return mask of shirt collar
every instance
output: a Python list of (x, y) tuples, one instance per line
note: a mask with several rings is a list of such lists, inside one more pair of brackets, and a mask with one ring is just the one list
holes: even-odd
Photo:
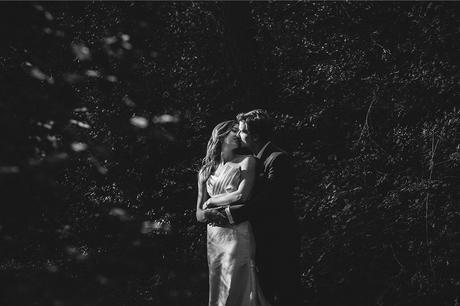
[(268, 141), (259, 151), (255, 156), (259, 159), (261, 158), (263, 153), (266, 148), (271, 142), (272, 141)]

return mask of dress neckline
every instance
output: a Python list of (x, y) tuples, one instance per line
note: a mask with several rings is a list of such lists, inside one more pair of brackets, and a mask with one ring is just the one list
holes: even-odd
[(231, 162), (226, 162), (225, 164), (221, 164), (221, 169), (219, 173), (217, 175), (217, 168), (216, 171), (211, 175), (217, 178), (218, 177), (219, 177), (225, 173), (228, 172), (228, 169), (238, 169), (242, 167), (236, 164), (232, 164)]

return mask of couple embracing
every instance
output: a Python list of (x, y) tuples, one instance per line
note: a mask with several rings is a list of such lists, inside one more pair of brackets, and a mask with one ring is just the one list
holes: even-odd
[(294, 176), (289, 157), (287, 153), (272, 143), (273, 124), (266, 110), (254, 110), (247, 113), (239, 114), (236, 119), (220, 123), (213, 130), (198, 178), (197, 221), (207, 222), (207, 254), (209, 270), (209, 306), (279, 305), (291, 306), (300, 305), (300, 281), (298, 273), (299, 237), (292, 201), (292, 185)]

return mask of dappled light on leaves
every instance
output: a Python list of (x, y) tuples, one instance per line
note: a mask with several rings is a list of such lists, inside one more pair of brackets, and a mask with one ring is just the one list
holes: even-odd
[(89, 129), (90, 127), (90, 125), (86, 123), (73, 119), (71, 119), (70, 122), (71, 123), (77, 126), (85, 129)]
[(53, 135), (47, 135), (47, 137), (46, 137), (49, 142), (51, 143), (53, 148), (57, 148), (57, 137)]
[(66, 152), (59, 152), (47, 156), (45, 160), (46, 162), (53, 163), (57, 163), (65, 161), (69, 158), (69, 154)]
[(116, 76), (112, 75), (108, 75), (107, 77), (106, 75), (106, 80), (113, 83), (118, 81), (118, 78)]
[(88, 108), (86, 107), (82, 107), (78, 108), (76, 108), (75, 107), (74, 112), (87, 112), (88, 110)]
[(45, 18), (49, 21), (53, 21), (54, 19), (53, 15), (49, 12), (47, 11), (45, 11), (44, 14)]
[(169, 233), (171, 229), (171, 225), (169, 221), (165, 220), (157, 220), (155, 221), (146, 221), (142, 222), (141, 233), (144, 234), (165, 234)]
[(160, 116), (156, 116), (153, 118), (153, 122), (157, 124), (171, 123), (175, 123), (179, 122), (179, 118), (176, 116), (171, 115), (167, 114), (164, 114)]
[(72, 44), (72, 50), (78, 60), (83, 61), (87, 60), (91, 60), (91, 54), (90, 49), (86, 46), (82, 44)]
[(117, 218), (121, 221), (127, 221), (131, 219), (127, 212), (124, 209), (120, 208), (114, 208), (110, 210), (109, 215), (113, 216)]
[(87, 144), (80, 142), (75, 142), (71, 144), (71, 146), (72, 150), (76, 152), (80, 152), (84, 151), (88, 148)]
[(86, 76), (94, 78), (98, 78), (102, 75), (101, 74), (99, 71), (95, 70), (88, 70), (85, 72)]
[(133, 100), (129, 98), (129, 97), (125, 95), (122, 99), (122, 100), (127, 106), (131, 107), (135, 107), (136, 105)]
[(67, 246), (65, 251), (69, 257), (79, 262), (85, 261), (89, 259), (89, 257), (88, 248), (85, 246), (78, 247), (74, 246)]
[(32, 67), (30, 70), (30, 74), (32, 77), (42, 81), (45, 81), (50, 84), (54, 84), (54, 79), (50, 76), (49, 76), (42, 72), (39, 68), (35, 67)]
[(301, 276), (306, 305), (455, 305), (459, 293), (458, 229), (458, 169), (460, 162), (458, 93), (460, 84), (458, 70), (459, 12), (455, 4), (419, 2), (345, 2), (243, 2), (227, 5), (211, 2), (82, 2), (74, 5), (41, 2), (3, 5), (0, 11), (5, 30), (0, 66), (2, 74), (0, 175), (3, 199), (0, 224), (2, 292), (0, 305), (206, 305), (207, 299), (206, 225), (195, 221), (197, 175), (213, 126), (224, 120), (234, 119), (237, 113), (256, 108), (268, 108), (276, 124), (274, 143), (291, 153), (295, 188), (292, 194), (303, 235)]
[(139, 116), (135, 116), (130, 119), (130, 123), (134, 126), (138, 128), (144, 129), (142, 128), (147, 128), (149, 124), (147, 119), (143, 117)]
[(44, 123), (40, 122), (37, 122), (37, 126), (40, 126), (46, 129), (51, 130), (54, 124), (54, 121), (50, 120), (52, 121), (48, 121)]
[(104, 43), (108, 44), (109, 45), (117, 42), (118, 41), (117, 37), (113, 36), (111, 37), (107, 37), (103, 39)]
[(90, 158), (89, 156), (89, 161), (95, 166), (98, 173), (102, 175), (106, 175), (108, 173), (108, 169), (104, 166), (93, 156), (91, 156)]

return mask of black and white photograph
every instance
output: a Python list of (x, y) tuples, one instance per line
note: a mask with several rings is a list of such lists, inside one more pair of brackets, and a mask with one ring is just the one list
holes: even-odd
[(1, 1), (0, 7), (0, 306), (347, 306), (460, 306), (460, 2), (446, 1)]

